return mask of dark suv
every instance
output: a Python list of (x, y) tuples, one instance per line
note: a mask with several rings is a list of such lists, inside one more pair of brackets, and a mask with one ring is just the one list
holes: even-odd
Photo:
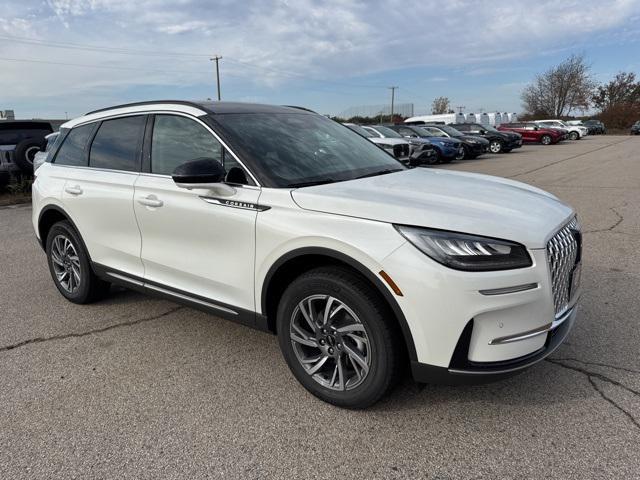
[(583, 121), (584, 126), (586, 126), (589, 130), (589, 135), (598, 134), (606, 134), (606, 128), (603, 122), (599, 120), (595, 119), (591, 119)]
[(509, 152), (514, 149), (522, 147), (522, 136), (514, 132), (502, 132), (489, 125), (473, 123), (459, 123), (448, 125), (467, 135), (481, 136), (489, 141), (489, 152), (494, 153)]
[(37, 152), (46, 144), (45, 137), (54, 131), (49, 122), (33, 121), (0, 121), (0, 182), (6, 182), (11, 172), (17, 173), (21, 172), (28, 173), (33, 173), (33, 160)]

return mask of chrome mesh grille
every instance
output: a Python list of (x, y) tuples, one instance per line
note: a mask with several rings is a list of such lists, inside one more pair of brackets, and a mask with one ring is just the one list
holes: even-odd
[(580, 227), (576, 217), (556, 233), (547, 243), (547, 258), (551, 274), (552, 288), (556, 316), (561, 315), (568, 308), (570, 300), (570, 294), (571, 274), (578, 258), (580, 246), (580, 238), (578, 234)]

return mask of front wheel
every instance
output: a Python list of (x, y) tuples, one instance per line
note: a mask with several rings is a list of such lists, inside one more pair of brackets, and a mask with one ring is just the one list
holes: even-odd
[(388, 310), (377, 292), (362, 278), (348, 270), (336, 267), (324, 267), (309, 271), (292, 282), (283, 295), (278, 308), (277, 328), (280, 347), (286, 361), (297, 380), (311, 393), (324, 401), (346, 408), (364, 408), (373, 404), (386, 393), (397, 379), (401, 358), (399, 336)]
[(501, 152), (503, 148), (503, 143), (498, 140), (492, 140), (489, 145), (489, 149), (491, 153), (497, 154)]
[(541, 138), (541, 143), (544, 145), (550, 145), (552, 141), (551, 137), (548, 135), (543, 135)]
[(572, 131), (569, 135), (569, 139), (574, 141), (579, 139), (579, 135), (578, 132)]

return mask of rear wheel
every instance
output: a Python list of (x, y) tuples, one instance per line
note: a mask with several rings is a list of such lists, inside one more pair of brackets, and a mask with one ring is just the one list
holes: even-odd
[(574, 140), (574, 141), (579, 139), (579, 135), (578, 132), (572, 131), (569, 135), (570, 140)]
[(388, 311), (379, 294), (362, 278), (348, 270), (336, 267), (313, 269), (292, 282), (283, 295), (278, 308), (277, 321), (278, 338), (283, 355), (296, 379), (311, 393), (324, 401), (346, 408), (364, 408), (373, 404), (386, 393), (397, 379), (401, 360), (401, 351), (398, 332)]
[(541, 143), (544, 145), (550, 145), (552, 141), (551, 137), (548, 135), (543, 135), (541, 138)]
[(80, 239), (79, 235), (68, 221), (60, 221), (52, 226), (47, 236), (46, 243), (46, 252), (51, 275), (56, 286), (62, 295), (71, 302), (80, 304), (89, 303), (103, 297), (108, 292), (110, 284), (100, 279), (93, 273), (89, 261), (89, 257)]
[(503, 145), (501, 141), (497, 140), (492, 140), (490, 143), (489, 148), (490, 152), (495, 154), (500, 153), (503, 149)]

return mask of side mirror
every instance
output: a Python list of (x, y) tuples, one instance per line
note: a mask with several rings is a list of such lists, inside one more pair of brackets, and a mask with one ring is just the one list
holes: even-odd
[(487, 134), (487, 130), (483, 130), (485, 129), (479, 131), (481, 132), (478, 132), (482, 135)]
[(234, 188), (224, 183), (225, 171), (221, 163), (211, 158), (199, 158), (179, 165), (173, 172), (172, 178), (178, 187), (188, 189), (203, 189), (212, 190), (221, 195), (233, 195), (236, 191)]
[(534, 130), (537, 131), (539, 130), (539, 127), (538, 126), (534, 126)]

